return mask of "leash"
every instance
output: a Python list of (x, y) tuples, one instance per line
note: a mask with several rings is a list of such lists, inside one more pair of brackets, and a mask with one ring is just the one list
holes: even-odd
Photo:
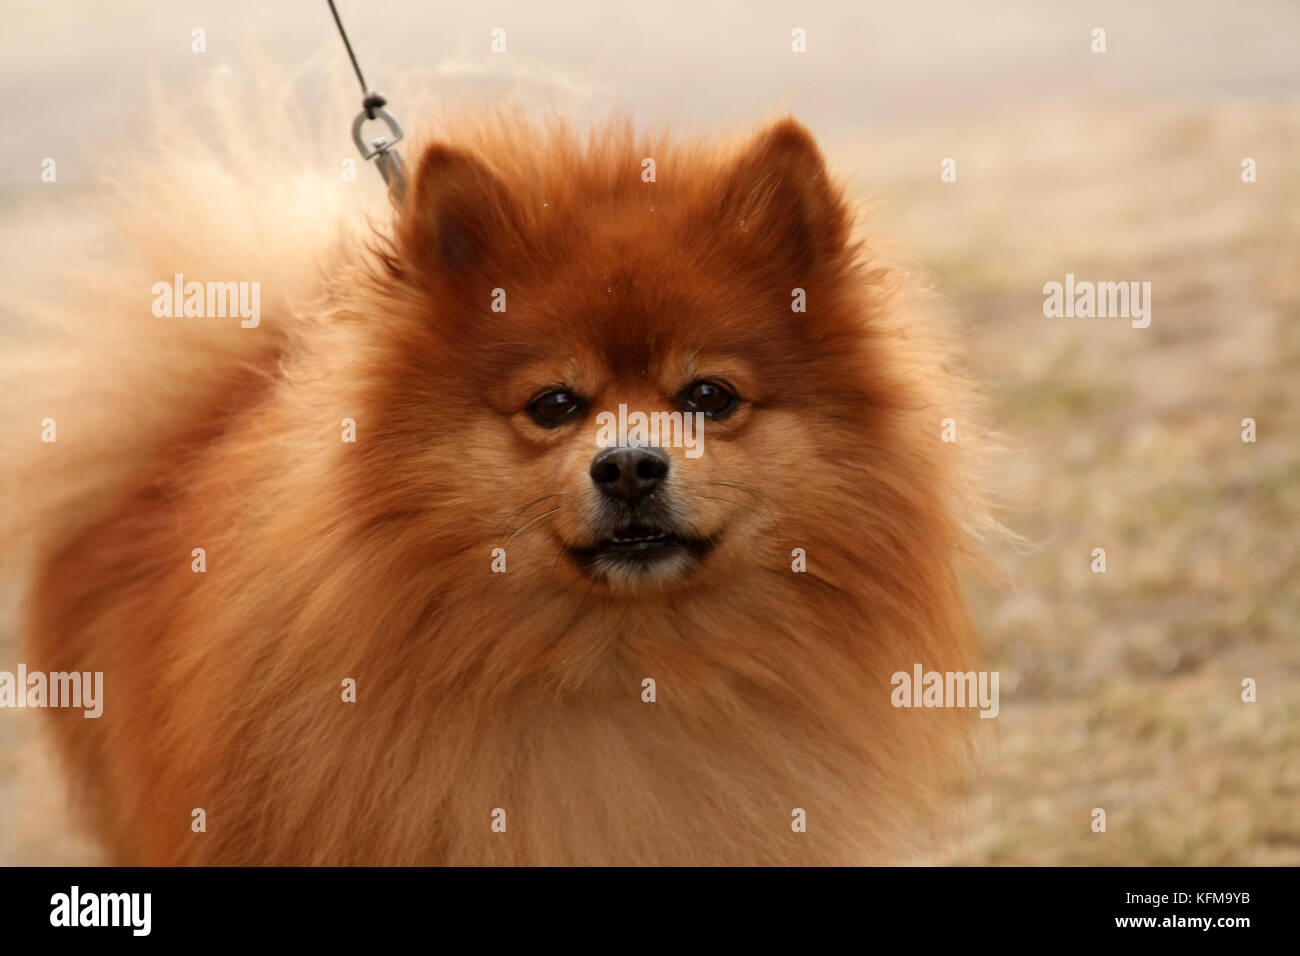
[[(333, 0), (327, 1), (363, 92), (362, 110), (355, 118), (352, 124), (353, 139), (364, 160), (374, 160), (388, 188), (389, 199), (394, 207), (400, 207), (405, 193), (407, 182), (403, 162), (395, 146), (403, 137), (403, 132), (394, 116), (384, 109), (388, 102), (380, 93), (369, 90)], [(380, 119), (388, 128), (389, 136), (380, 136), (367, 143), (362, 134), (362, 127), (366, 121)]]

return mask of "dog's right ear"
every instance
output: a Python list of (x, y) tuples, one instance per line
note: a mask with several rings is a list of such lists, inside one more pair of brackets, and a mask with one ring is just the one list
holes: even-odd
[(736, 235), (736, 223), (743, 223), (746, 231), (742, 247), (767, 269), (772, 263), (786, 263), (801, 271), (840, 255), (849, 240), (851, 218), (840, 189), (832, 183), (825, 162), (812, 134), (794, 119), (786, 118), (770, 125), (750, 140), (714, 198), (713, 215), (726, 224), (726, 233)]
[(418, 163), (414, 178), (414, 188), (406, 196), (401, 215), (400, 231), (406, 252), (412, 262), (453, 274), (468, 275), (483, 263), (493, 248), (503, 248), (518, 242), (518, 230), (510, 196), (504, 184), (483, 161), (470, 153), (439, 143), (434, 143), (425, 149)]

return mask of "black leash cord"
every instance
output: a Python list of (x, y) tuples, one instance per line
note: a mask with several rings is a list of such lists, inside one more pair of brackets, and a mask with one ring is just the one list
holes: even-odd
[(368, 96), (370, 92), (366, 84), (360, 67), (340, 18), (333, 0), (327, 0), (333, 17), (362, 89), (363, 95)]
[[(364, 159), (376, 158), (376, 164), (389, 188), (389, 198), (394, 206), (400, 206), (405, 190), (405, 174), (400, 155), (394, 147), (403, 137), (402, 130), (394, 117), (383, 108), (388, 103), (380, 93), (369, 90), (360, 67), (333, 0), (327, 0), (335, 22), (363, 92), (363, 112), (356, 117), (353, 124), (353, 138)], [(390, 131), (390, 137), (381, 137), (367, 144), (362, 134), (362, 120), (375, 120), (382, 119)]]

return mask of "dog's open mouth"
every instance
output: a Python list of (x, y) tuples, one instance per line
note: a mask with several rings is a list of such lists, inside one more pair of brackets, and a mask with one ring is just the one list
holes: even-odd
[(653, 525), (632, 523), (619, 528), (590, 547), (570, 548), (570, 552), (589, 570), (624, 568), (630, 570), (648, 570), (670, 563), (698, 563), (716, 543), (716, 536), (695, 538)]
[(611, 537), (604, 540), (600, 545), (608, 550), (641, 552), (666, 547), (681, 539), (663, 530), (649, 526), (634, 524), (625, 527)]

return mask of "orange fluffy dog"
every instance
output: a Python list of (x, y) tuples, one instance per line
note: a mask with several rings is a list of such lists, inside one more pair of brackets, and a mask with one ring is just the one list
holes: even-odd
[[(92, 324), (115, 327), (122, 365), (102, 359), (93, 383), (119, 385), (116, 399), (49, 401), (59, 440), (42, 448), (44, 474), (15, 493), (36, 529), (26, 625), (29, 669), (104, 672), (103, 718), (52, 709), (49, 717), (86, 816), (113, 861), (136, 864), (853, 863), (914, 859), (966, 739), (955, 711), (893, 708), (890, 675), (903, 669), (965, 670), (971, 637), (956, 574), (974, 509), (940, 425), (958, 395), (900, 299), (898, 274), (872, 261), (809, 133), (787, 119), (732, 147), (643, 141), (617, 126), (587, 138), (503, 120), (437, 139), (419, 154), (402, 210), (364, 236), (340, 234), (326, 194), (261, 169), (231, 174), (176, 146), (189, 180), (158, 177), (120, 213), (122, 265), (102, 265)], [(261, 283), (261, 321), (150, 315), (150, 287), (174, 278)], [(620, 407), (696, 427), (694, 448), (600, 436)], [(247, 191), (237, 176), (272, 180)]]

